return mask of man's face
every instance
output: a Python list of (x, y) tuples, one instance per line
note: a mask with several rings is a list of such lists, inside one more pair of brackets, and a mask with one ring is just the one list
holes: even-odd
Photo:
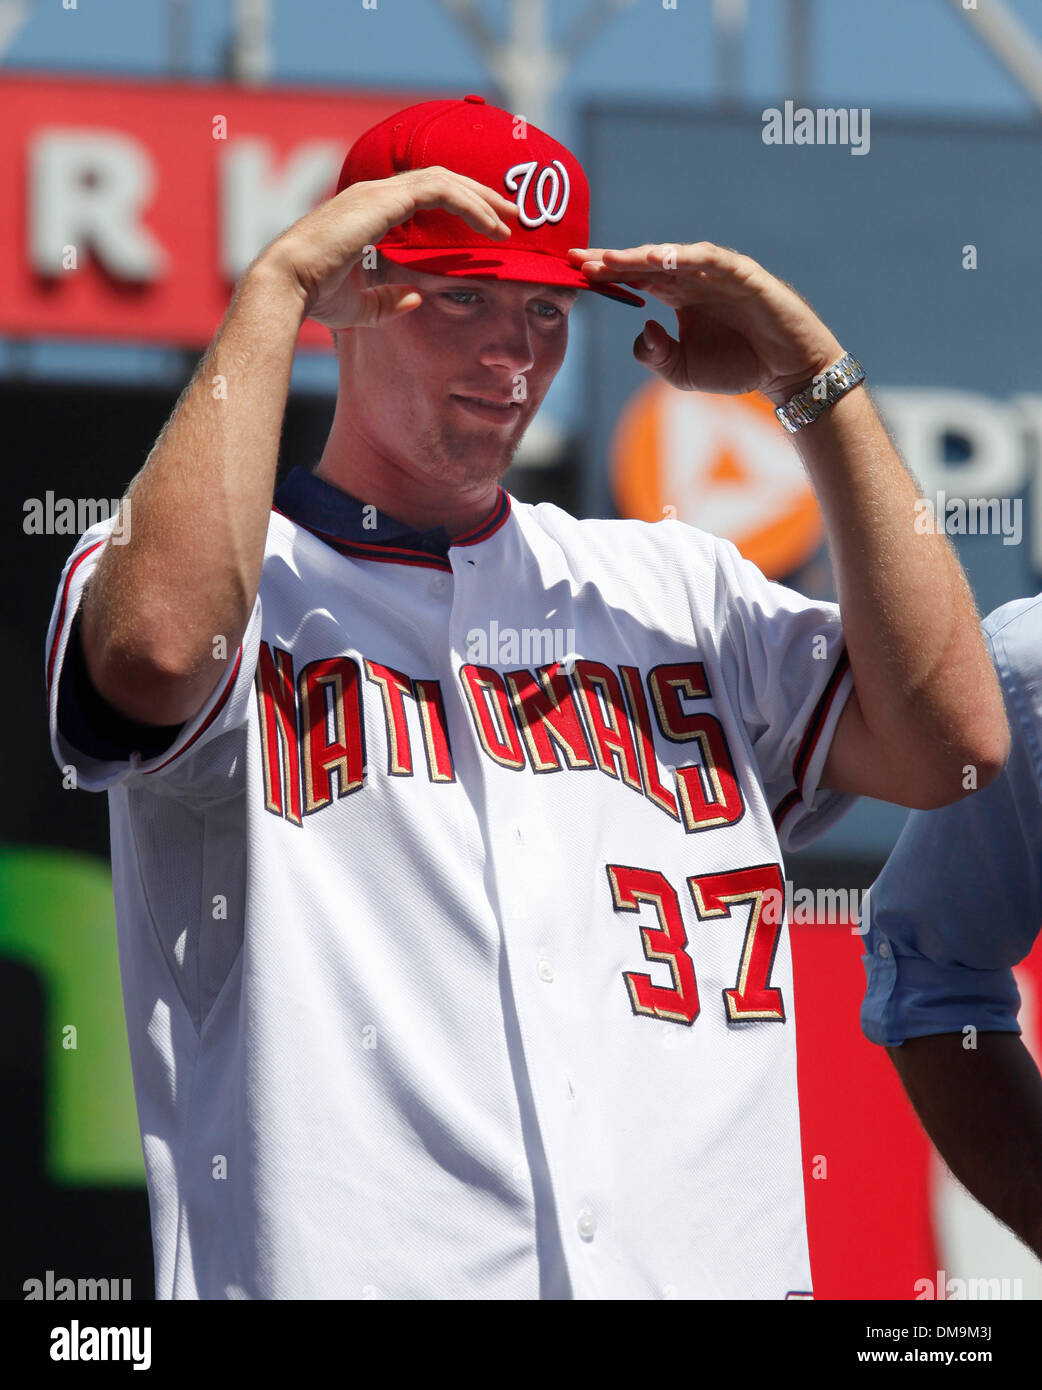
[[(372, 449), (406, 473), (473, 487), (502, 477), (563, 360), (567, 344), (569, 312), (579, 291), (539, 284), (429, 275), (391, 264), (386, 281), (414, 284), (424, 298), (420, 306), (382, 327), (354, 329), (340, 335), (341, 395), (353, 426)], [(482, 406), (474, 397), (504, 404), (502, 410)]]

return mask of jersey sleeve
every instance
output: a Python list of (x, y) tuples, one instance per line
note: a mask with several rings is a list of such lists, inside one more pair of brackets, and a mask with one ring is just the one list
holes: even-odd
[(718, 581), (715, 620), (722, 637), (722, 657), (729, 661), (729, 678), (751, 742), (782, 850), (798, 850), (813, 842), (853, 806), (858, 797), (820, 788), (820, 779), (840, 714), (854, 687), (837, 604), (809, 599), (784, 585), (768, 580), (755, 564), (745, 559), (730, 540), (715, 539)]
[(204, 798), (219, 793), (234, 771), (232, 750), (226, 739), (227, 759), (221, 759), (219, 741), (246, 722), (260, 642), (261, 606), (259, 595), (241, 643), (231, 656), (213, 692), (193, 718), (179, 725), (149, 725), (125, 718), (102, 698), (91, 682), (83, 656), (78, 629), (83, 595), (117, 518), (110, 518), (84, 531), (66, 563), (56, 594), (46, 640), (45, 674), (52, 753), (60, 770), (75, 769), (76, 787), (99, 792), (125, 782), (147, 783), (164, 792)]
[(1020, 999), (1012, 969), (1030, 952), (1042, 918), (1042, 760), (1042, 598), (1005, 606), (987, 619), (983, 628), (1002, 685), (1011, 732), (1011, 753), (1004, 772), (991, 785), (948, 807), (910, 813), (890, 858), (869, 893), (864, 913), (866, 989), (861, 1011), (861, 1030), (870, 1041), (895, 1047), (910, 1037), (961, 1031), (970, 1025), (979, 1030), (1017, 1032)]

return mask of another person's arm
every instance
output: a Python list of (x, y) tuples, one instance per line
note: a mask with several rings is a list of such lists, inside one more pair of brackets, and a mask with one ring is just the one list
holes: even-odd
[(867, 988), (861, 1011), (862, 1030), (870, 1041), (885, 1046), (921, 1122), (951, 1170), (964, 1186), (1042, 1258), (1042, 1078), (1018, 1031), (1019, 996), (1012, 970), (1032, 949), (1042, 917), (1042, 596), (1008, 603), (987, 618), (983, 624), (1005, 699), (1012, 734), (1011, 755), (1000, 779), (973, 796), (942, 809), (911, 814), (884, 869), (869, 892), (864, 916)]
[(965, 1045), (969, 1039), (960, 1032), (915, 1037), (887, 1050), (920, 1121), (952, 1173), (974, 1197), (1008, 1227), (1042, 1259), (1042, 1076), (1019, 1035), (1005, 1032), (981, 1032), (972, 1037), (973, 1048)]

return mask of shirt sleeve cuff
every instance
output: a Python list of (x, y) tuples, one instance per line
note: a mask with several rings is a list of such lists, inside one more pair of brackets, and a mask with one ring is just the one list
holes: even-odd
[(806, 848), (846, 815), (859, 798), (854, 794), (837, 792), (820, 787), (820, 782), (840, 717), (855, 687), (845, 644), (837, 658), (832, 674), (810, 718), (793, 764), (792, 777), (795, 785), (774, 810), (773, 817), (782, 851), (791, 852)]
[(981, 1031), (1022, 1032), (1016, 1020), (1021, 1002), (1012, 969), (981, 970), (954, 963), (938, 963), (922, 957), (895, 954), (892, 943), (873, 927), (866, 939), (867, 953), (862, 957), (867, 983), (861, 1011), (861, 1030), (870, 1042), (895, 1047), (908, 1038), (950, 1032), (962, 1032), (968, 1027)]
[(154, 757), (172, 745), (184, 725), (150, 725), (132, 720), (110, 705), (96, 689), (87, 670), (80, 629), (82, 609), (78, 606), (71, 624), (66, 654), (59, 677), (57, 721), (60, 732), (73, 748), (99, 761), (123, 761), (136, 752), (145, 757)]

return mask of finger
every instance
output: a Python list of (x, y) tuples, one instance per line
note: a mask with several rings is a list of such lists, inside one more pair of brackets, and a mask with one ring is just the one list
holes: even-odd
[(416, 209), (424, 209), (439, 206), (462, 217), (476, 230), (488, 235), (509, 236), (510, 228), (499, 214), (499, 208), (507, 215), (518, 212), (516, 206), (491, 189), (477, 181), (437, 166), (431, 166), (417, 172), (419, 188), (413, 195)]
[(439, 201), (451, 211), (455, 211), (467, 221), (474, 229), (487, 235), (510, 236), (510, 228), (492, 207), (478, 195), (461, 192), (458, 198), (448, 198)]
[[(636, 359), (650, 368), (660, 371), (668, 367), (675, 351), (679, 348), (679, 344), (657, 320), (648, 320), (634, 344), (633, 349)], [(662, 373), (668, 376), (668, 370)]]
[(493, 204), (500, 214), (517, 219), (520, 215), (520, 209), (517, 203), (484, 185), (479, 185), (484, 194)]
[(638, 247), (622, 248), (610, 248), (602, 249), (599, 253), (599, 258), (606, 261), (629, 264), (634, 263), (651, 263), (652, 258), (662, 259), (657, 253), (663, 253), (668, 249), (666, 245), (649, 243)]
[(464, 184), (469, 191), (491, 206), (492, 210), (499, 215), (517, 219), (520, 211), (516, 202), (508, 198), (497, 190), (466, 175), (460, 174), (453, 170), (448, 170), (441, 166), (437, 166), (437, 172), (448, 176), (448, 184)]
[(399, 293), (393, 296), (390, 312), (392, 317), (398, 317), (419, 307), (423, 300), (422, 293), (414, 287), (395, 285), (394, 284), (374, 287), (377, 291), (382, 288), (400, 291), (404, 289), (406, 293)]
[(479, 193), (475, 195), (476, 204), (481, 210), (482, 220), (495, 227), (501, 235), (510, 235), (510, 226), (506, 218), (516, 218), (518, 211), (517, 205), (497, 198), (494, 203)]
[(472, 189), (477, 191), (494, 205), (498, 211), (516, 216), (520, 213), (517, 203), (490, 186), (484, 184), (466, 175), (458, 174), (454, 171), (445, 171), (454, 175), (458, 179), (469, 185)]
[(662, 347), (661, 335), (666, 331), (654, 320), (647, 320), (634, 343), (634, 351), (641, 356), (657, 356)]
[(382, 325), (419, 307), (422, 302), (422, 295), (415, 286), (393, 282), (379, 285), (361, 292), (359, 299), (359, 315), (352, 327), (374, 327)]
[(620, 249), (609, 248), (601, 251), (599, 259), (612, 272), (638, 268), (651, 274), (673, 274), (679, 270), (730, 275), (741, 268), (743, 257), (738, 253), (712, 243), (703, 242), (691, 244), (659, 243)]
[(685, 249), (668, 243), (631, 248), (605, 250), (601, 259), (609, 272), (621, 277), (624, 272), (647, 274), (656, 276), (675, 275), (678, 269), (698, 268), (683, 255)]
[(583, 274), (590, 278), (601, 278), (625, 284), (633, 284), (639, 279), (646, 280), (650, 283), (660, 282), (671, 275), (675, 278), (675, 272), (652, 266), (635, 266), (628, 270), (623, 265), (615, 265), (597, 260), (592, 260), (581, 264), (580, 268)]
[(626, 270), (632, 273), (660, 275), (673, 273), (675, 267), (664, 265), (666, 250), (656, 255), (656, 248), (640, 249), (632, 248), (625, 251), (610, 250), (590, 250), (588, 255), (584, 252), (580, 263), (584, 273), (605, 274), (619, 279)]

